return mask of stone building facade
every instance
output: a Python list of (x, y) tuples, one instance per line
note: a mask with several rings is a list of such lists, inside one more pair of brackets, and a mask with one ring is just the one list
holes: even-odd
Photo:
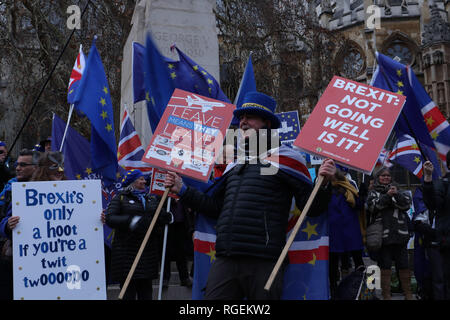
[(445, 0), (326, 0), (316, 2), (316, 12), (323, 27), (343, 33), (352, 42), (351, 50), (341, 51), (337, 50), (335, 61), (338, 65), (341, 75), (362, 82), (369, 82), (376, 66), (373, 53), (375, 50), (398, 60), (404, 64), (410, 65), (430, 96), (439, 107), (444, 116), (449, 120), (450, 114), (450, 29), (449, 18), (450, 0)]

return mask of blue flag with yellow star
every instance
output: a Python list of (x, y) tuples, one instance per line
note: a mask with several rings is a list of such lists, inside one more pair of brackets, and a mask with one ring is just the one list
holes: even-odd
[[(328, 277), (329, 260), (328, 216), (324, 213), (316, 217), (305, 217), (299, 230), (291, 246), (288, 251), (289, 264), (286, 269), (284, 276), (282, 300), (329, 300), (329, 275)], [(296, 206), (291, 212), (291, 217), (288, 224), (288, 237), (300, 214), (300, 212)]]
[(275, 115), (280, 119), (281, 125), (278, 130), (281, 143), (286, 144), (286, 143), (292, 145), (300, 131), (300, 123), (298, 113), (298, 111), (290, 111), (286, 112), (278, 113)]
[[(245, 96), (248, 92), (257, 91), (256, 86), (256, 81), (254, 75), (252, 60), (252, 53), (250, 53), (249, 56), (246, 67), (241, 80), (239, 89), (236, 95), (234, 103), (238, 109), (240, 108), (243, 100)], [(231, 124), (235, 126), (239, 126), (239, 120), (237, 117), (233, 116)]]
[[(64, 145), (62, 151), (64, 155), (64, 167), (65, 175), (71, 180), (82, 179), (86, 176), (92, 173), (91, 160), (90, 153), (85, 151), (90, 149), (89, 141), (82, 136), (74, 129), (69, 126), (66, 135)], [(66, 125), (66, 123), (54, 113), (52, 125), (52, 150), (59, 150), (61, 145)]]
[[(134, 43), (133, 68), (133, 82), (134, 102), (141, 101), (143, 96), (147, 103), (147, 109), (150, 125), (153, 132), (156, 128), (161, 118), (175, 88), (187, 91), (209, 97), (229, 103), (229, 100), (220, 88), (219, 84), (213, 76), (174, 45), (170, 50), (177, 50), (180, 60), (176, 61), (168, 58), (161, 55), (150, 35), (147, 35), (147, 40), (145, 48), (141, 45)], [(144, 51), (143, 62), (142, 59), (142, 49)], [(141, 83), (144, 78), (144, 85)]]
[(91, 120), (91, 142), (90, 144), (92, 168), (95, 173), (102, 174), (105, 184), (112, 184), (116, 179), (116, 174), (118, 169), (117, 156), (117, 149), (115, 136), (113, 111), (109, 88), (106, 76), (101, 59), (96, 47), (94, 39), (86, 64), (86, 66), (74, 103), (75, 108), (85, 114)]
[(377, 58), (378, 66), (373, 76), (371, 85), (379, 88), (401, 94), (406, 96), (406, 101), (402, 110), (402, 113), (399, 117), (394, 127), (397, 136), (401, 136), (403, 134), (408, 134), (413, 137), (415, 136), (420, 142), (432, 148), (435, 147), (426, 125), (421, 111), (421, 107), (415, 95), (414, 90), (410, 84), (410, 81), (408, 77), (408, 67), (382, 54), (377, 53)]
[[(121, 184), (117, 182), (106, 187), (103, 181), (102, 176), (92, 171), (90, 152), (86, 152), (90, 149), (90, 144), (88, 140), (79, 134), (76, 130), (69, 126), (68, 125), (62, 152), (64, 155), (64, 168), (65, 174), (69, 180), (94, 179), (102, 179), (102, 205), (103, 209), (106, 209), (113, 196), (121, 186)], [(52, 150), (55, 151), (60, 149), (66, 126), (66, 123), (54, 113), (52, 124)], [(104, 227), (104, 238), (105, 244), (111, 247), (112, 235), (112, 229), (105, 224)], [(119, 166), (119, 171), (116, 176), (119, 182), (125, 172), (126, 171)]]

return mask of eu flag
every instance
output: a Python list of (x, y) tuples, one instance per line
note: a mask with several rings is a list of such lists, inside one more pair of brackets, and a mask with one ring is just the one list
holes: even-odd
[[(64, 144), (62, 151), (64, 155), (64, 167), (65, 175), (71, 180), (82, 179), (92, 173), (90, 153), (85, 151), (90, 149), (89, 141), (82, 136), (74, 129), (68, 126)], [(59, 150), (61, 145), (66, 125), (64, 121), (55, 114), (54, 113), (52, 125), (52, 150)]]
[[(69, 180), (96, 179), (102, 179), (102, 206), (105, 210), (116, 192), (120, 186), (119, 182), (108, 187), (105, 186), (102, 177), (92, 171), (91, 160), (91, 154), (86, 150), (89, 150), (89, 141), (82, 136), (74, 129), (68, 126), (64, 144), (62, 151), (64, 155), (64, 171)], [(65, 122), (54, 113), (52, 125), (52, 150), (59, 150), (62, 142), (62, 140), (66, 126)], [(105, 244), (111, 247), (112, 235), (112, 229), (105, 224), (104, 227), (104, 238)], [(124, 170), (119, 167), (119, 171), (123, 176)], [(117, 178), (120, 182), (121, 177), (118, 172)]]
[[(138, 44), (134, 44), (133, 67), (133, 82), (134, 98), (135, 102), (139, 101), (143, 96), (147, 102), (147, 107), (148, 115), (152, 131), (155, 130), (161, 118), (167, 104), (175, 88), (176, 88), (209, 97), (229, 103), (229, 100), (220, 88), (219, 84), (216, 79), (203, 68), (175, 46), (170, 49), (176, 49), (180, 60), (176, 61), (168, 58), (161, 55), (155, 44), (148, 34), (147, 39), (144, 56), (144, 60), (141, 64), (141, 54), (143, 47)], [(143, 75), (145, 86), (140, 83)], [(143, 65), (144, 72), (140, 71)], [(141, 92), (144, 86), (145, 92)]]
[(154, 132), (161, 118), (173, 92), (175, 88), (173, 83), (169, 75), (169, 71), (163, 57), (160, 53), (149, 34), (147, 34), (146, 46), (144, 60), (144, 74), (146, 93), (145, 91), (145, 96), (147, 103), (147, 111), (152, 132)]
[(402, 114), (398, 119), (394, 129), (398, 137), (405, 133), (416, 137), (418, 141), (432, 148), (435, 147), (432, 139), (429, 133), (421, 112), (421, 109), (412, 87), (408, 78), (409, 67), (402, 64), (382, 54), (377, 53), (377, 59), (378, 65), (373, 77), (371, 85), (383, 89), (401, 94), (406, 96), (406, 101), (402, 111)]
[[(245, 95), (249, 92), (257, 91), (256, 86), (256, 82), (254, 77), (254, 73), (252, 61), (252, 53), (250, 53), (244, 73), (242, 77), (239, 89), (234, 102), (237, 108), (240, 108)], [(231, 124), (239, 127), (239, 118), (233, 117)]]
[(145, 100), (145, 94), (144, 69), (144, 65), (145, 47), (139, 43), (133, 41), (132, 50), (132, 70), (133, 92), (133, 99), (134, 103)]
[(117, 150), (115, 137), (113, 113), (112, 105), (109, 88), (106, 76), (101, 60), (100, 56), (95, 45), (95, 39), (94, 39), (87, 61), (85, 70), (74, 102), (75, 108), (84, 113), (91, 120), (91, 142), (90, 146), (92, 166), (93, 171), (102, 175), (106, 183), (113, 183), (116, 179), (116, 173), (118, 169), (117, 158)]

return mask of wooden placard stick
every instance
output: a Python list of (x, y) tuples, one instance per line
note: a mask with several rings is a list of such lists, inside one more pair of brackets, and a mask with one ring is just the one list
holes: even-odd
[(271, 274), (268, 279), (264, 288), (267, 291), (269, 291), (274, 280), (288, 252), (289, 248), (290, 248), (299, 229), (319, 189), (323, 182), (324, 176), (319, 175), (315, 185), (300, 216), (295, 225), (290, 235), (274, 268)]
[(161, 199), (148, 229), (134, 261), (119, 295), (118, 299), (122, 299), (125, 293), (133, 275), (142, 254), (147, 243), (151, 233), (155, 225), (161, 210), (164, 204), (169, 192), (169, 188), (166, 188), (164, 193)]

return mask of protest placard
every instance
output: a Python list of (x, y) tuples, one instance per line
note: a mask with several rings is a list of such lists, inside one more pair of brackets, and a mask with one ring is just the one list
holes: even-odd
[(234, 105), (178, 89), (176, 88), (168, 104), (142, 160), (156, 167), (175, 172), (204, 182), (209, 179), (214, 162), (222, 146), (226, 131), (232, 119), (234, 109)]
[[(154, 168), (152, 174), (150, 189), (150, 193), (153, 194), (161, 196), (164, 194), (166, 188), (164, 186), (165, 179), (167, 172), (168, 171), (161, 170), (157, 168)], [(169, 193), (168, 196), (172, 198), (177, 199), (179, 198), (176, 194), (172, 193)]]
[(335, 75), (326, 89), (295, 141), (294, 145), (307, 152), (325, 158), (331, 158), (344, 166), (369, 174), (371, 173), (380, 153), (397, 119), (406, 100), (405, 96), (346, 79)]
[(13, 232), (13, 266), (14, 300), (106, 300), (106, 287), (104, 253), (103, 226), (100, 219), (100, 215), (102, 211), (101, 180), (83, 180), (76, 181), (17, 182), (12, 184), (12, 216), (20, 216), (20, 220)]

